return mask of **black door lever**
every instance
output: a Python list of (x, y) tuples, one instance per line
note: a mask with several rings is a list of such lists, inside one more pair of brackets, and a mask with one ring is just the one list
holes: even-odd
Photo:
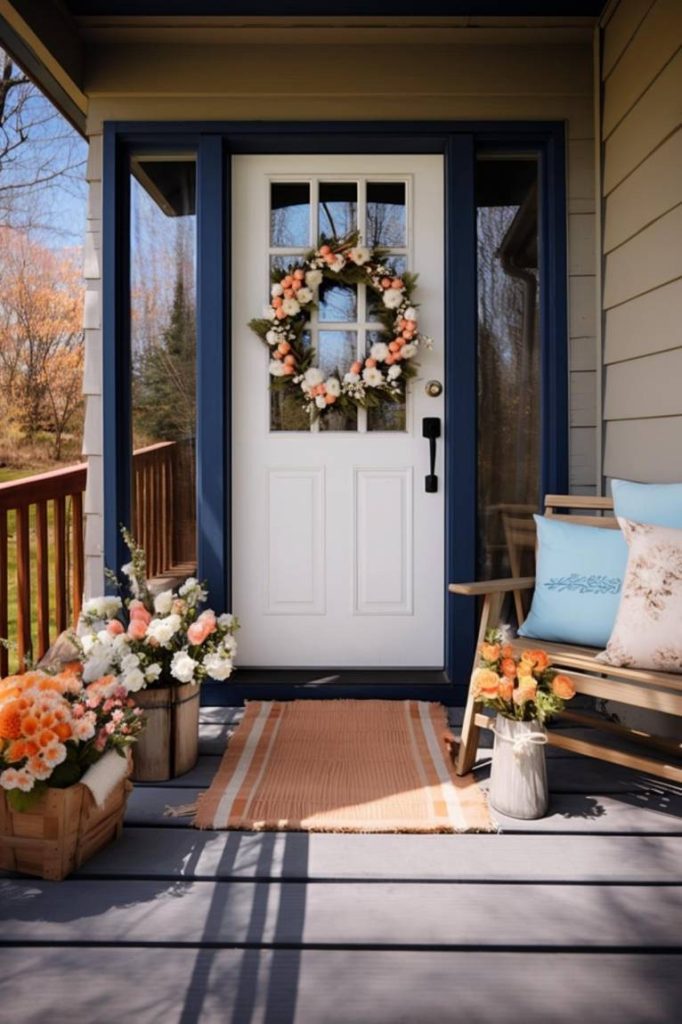
[(425, 417), (423, 420), (423, 436), (429, 440), (430, 458), (430, 472), (425, 478), (425, 491), (428, 493), (436, 493), (438, 490), (438, 478), (435, 474), (436, 444), (436, 440), (441, 436), (441, 422), (439, 418), (435, 417)]

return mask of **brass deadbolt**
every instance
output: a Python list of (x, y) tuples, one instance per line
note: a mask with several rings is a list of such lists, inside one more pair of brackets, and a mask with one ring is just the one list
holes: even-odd
[(438, 397), (442, 394), (443, 386), (441, 382), (437, 380), (430, 380), (426, 383), (425, 390), (427, 395), (431, 397)]

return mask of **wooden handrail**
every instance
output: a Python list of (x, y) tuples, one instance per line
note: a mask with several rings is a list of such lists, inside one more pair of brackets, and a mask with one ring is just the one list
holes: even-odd
[[(87, 466), (80, 464), (0, 484), (0, 637), (6, 637), (16, 645), (16, 659), (0, 645), (0, 677), (11, 669), (24, 670), (30, 653), (40, 659), (59, 633), (77, 620), (80, 611), (84, 578), (84, 535), (83, 494), (86, 488)], [(134, 503), (131, 527), (136, 540), (146, 550), (149, 576), (171, 573), (174, 566), (194, 560), (194, 528), (193, 447), (189, 442), (160, 442), (133, 452)]]

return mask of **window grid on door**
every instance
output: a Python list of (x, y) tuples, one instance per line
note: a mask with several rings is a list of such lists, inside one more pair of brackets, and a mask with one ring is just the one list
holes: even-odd
[[(399, 274), (408, 269), (411, 241), (410, 218), (411, 209), (410, 182), (407, 177), (373, 176), (284, 176), (270, 179), (268, 200), (270, 209), (268, 247), (268, 280), (274, 266), (285, 270), (318, 243), (321, 227), (328, 227), (333, 199), (327, 199), (325, 211), (321, 217), (321, 192), (333, 196), (335, 185), (339, 194), (348, 193), (349, 186), (355, 186), (355, 226), (360, 229), (363, 244), (384, 246), (390, 252), (386, 260)], [(318, 363), (329, 373), (338, 370), (342, 377), (355, 359), (364, 359), (382, 330), (380, 322), (371, 319), (372, 293), (363, 285), (341, 286), (325, 281), (320, 309), (312, 312), (306, 332), (308, 341), (316, 350)], [(311, 424), (297, 397), (287, 390), (271, 391), (270, 432), (304, 431), (332, 433), (405, 432), (407, 424), (406, 402), (384, 403), (377, 409), (352, 411), (348, 414), (333, 409)], [(335, 226), (340, 236), (350, 229), (349, 210), (338, 209)], [(350, 294), (347, 289), (352, 289), (355, 296), (353, 316), (341, 307)], [(373, 237), (369, 237), (367, 195), (371, 195)], [(346, 350), (341, 359), (327, 357), (334, 347)], [(302, 243), (306, 237), (307, 244), (286, 244), (291, 240)], [(301, 203), (306, 187), (308, 203)], [(336, 313), (342, 314), (337, 318), (326, 319)]]

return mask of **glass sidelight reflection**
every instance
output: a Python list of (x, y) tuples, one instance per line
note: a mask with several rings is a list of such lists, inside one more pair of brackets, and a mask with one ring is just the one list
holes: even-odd
[(532, 574), (534, 556), (534, 527), (532, 516), (539, 504), (541, 434), (539, 296), (541, 285), (538, 256), (538, 167), (536, 157), (504, 155), (479, 158), (476, 173), (478, 338), (478, 574), (482, 578)]

